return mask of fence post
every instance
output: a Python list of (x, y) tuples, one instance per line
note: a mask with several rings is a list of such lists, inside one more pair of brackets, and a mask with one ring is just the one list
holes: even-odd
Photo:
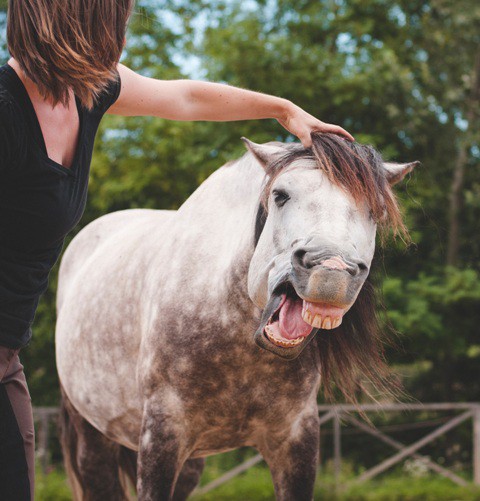
[(321, 440), (322, 424), (320, 424), (319, 427), (319, 431), (318, 450), (318, 456), (317, 473), (321, 473), (322, 469), (322, 449)]
[(340, 411), (334, 415), (334, 471), (335, 485), (338, 489), (339, 484), (341, 469), (341, 428), (340, 417), (341, 413)]
[(480, 406), (476, 406), (474, 411), (473, 418), (473, 480), (475, 485), (480, 485)]
[(48, 460), (49, 428), (49, 415), (46, 410), (45, 411), (40, 412), (40, 425), (38, 435), (38, 451), (37, 453), (40, 460), (42, 472), (44, 475), (47, 473), (48, 465)]

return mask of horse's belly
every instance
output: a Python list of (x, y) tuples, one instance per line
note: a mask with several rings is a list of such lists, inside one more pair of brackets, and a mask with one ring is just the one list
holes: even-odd
[(230, 451), (246, 446), (254, 446), (256, 445), (253, 439), (254, 433), (250, 431), (241, 433), (233, 430), (228, 430), (228, 428), (220, 428), (218, 429), (213, 429), (197, 436), (193, 452), (191, 453), (191, 457), (194, 458), (205, 457)]

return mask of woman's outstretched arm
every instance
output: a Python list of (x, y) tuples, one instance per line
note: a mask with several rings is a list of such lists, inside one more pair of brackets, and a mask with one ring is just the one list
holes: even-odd
[(136, 73), (120, 63), (118, 69), (121, 81), (121, 91), (117, 100), (109, 109), (107, 113), (128, 116), (156, 116), (172, 120), (191, 121), (229, 121), (274, 118), (286, 129), (299, 138), (305, 147), (311, 147), (310, 132), (314, 130), (339, 134), (352, 141), (355, 139), (342, 128), (336, 125), (324, 123), (286, 99), (218, 83), (184, 79), (178, 80), (161, 80), (145, 77)]

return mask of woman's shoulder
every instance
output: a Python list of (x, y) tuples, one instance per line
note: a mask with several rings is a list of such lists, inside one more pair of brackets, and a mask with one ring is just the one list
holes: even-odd
[(23, 143), (25, 136), (23, 117), (22, 111), (18, 103), (6, 87), (0, 82), (0, 171), (4, 171), (7, 166), (6, 164), (15, 160), (19, 162), (24, 152)]
[(0, 117), (2, 129), (9, 128), (17, 131), (21, 130), (23, 118), (24, 116), (21, 107), (15, 98), (6, 86), (4, 86), (0, 78)]
[(2, 83), (0, 79), (0, 112), (2, 115), (6, 115), (10, 118), (14, 118), (15, 112), (18, 111), (18, 106), (16, 106), (15, 99), (6, 87)]
[(94, 109), (102, 114), (104, 114), (114, 103), (117, 99), (119, 95), (121, 86), (120, 76), (117, 70), (115, 70), (115, 75), (107, 84), (103, 91), (99, 95), (96, 100), (95, 104)]

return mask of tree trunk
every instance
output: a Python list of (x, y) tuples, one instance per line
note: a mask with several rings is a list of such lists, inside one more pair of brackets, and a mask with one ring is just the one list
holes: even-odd
[[(462, 204), (462, 193), (464, 182), (465, 167), (468, 160), (468, 153), (469, 143), (468, 139), (469, 131), (467, 130), (465, 139), (460, 142), (454, 168), (453, 179), (451, 184), (449, 214), (449, 225), (447, 255), (447, 265), (454, 266), (458, 264), (458, 258), (460, 243), (460, 212)], [(480, 103), (480, 50), (476, 55), (472, 77), (473, 81), (469, 98), (467, 102), (467, 110), (466, 117), (468, 124), (469, 130), (471, 130), (475, 121)]]

